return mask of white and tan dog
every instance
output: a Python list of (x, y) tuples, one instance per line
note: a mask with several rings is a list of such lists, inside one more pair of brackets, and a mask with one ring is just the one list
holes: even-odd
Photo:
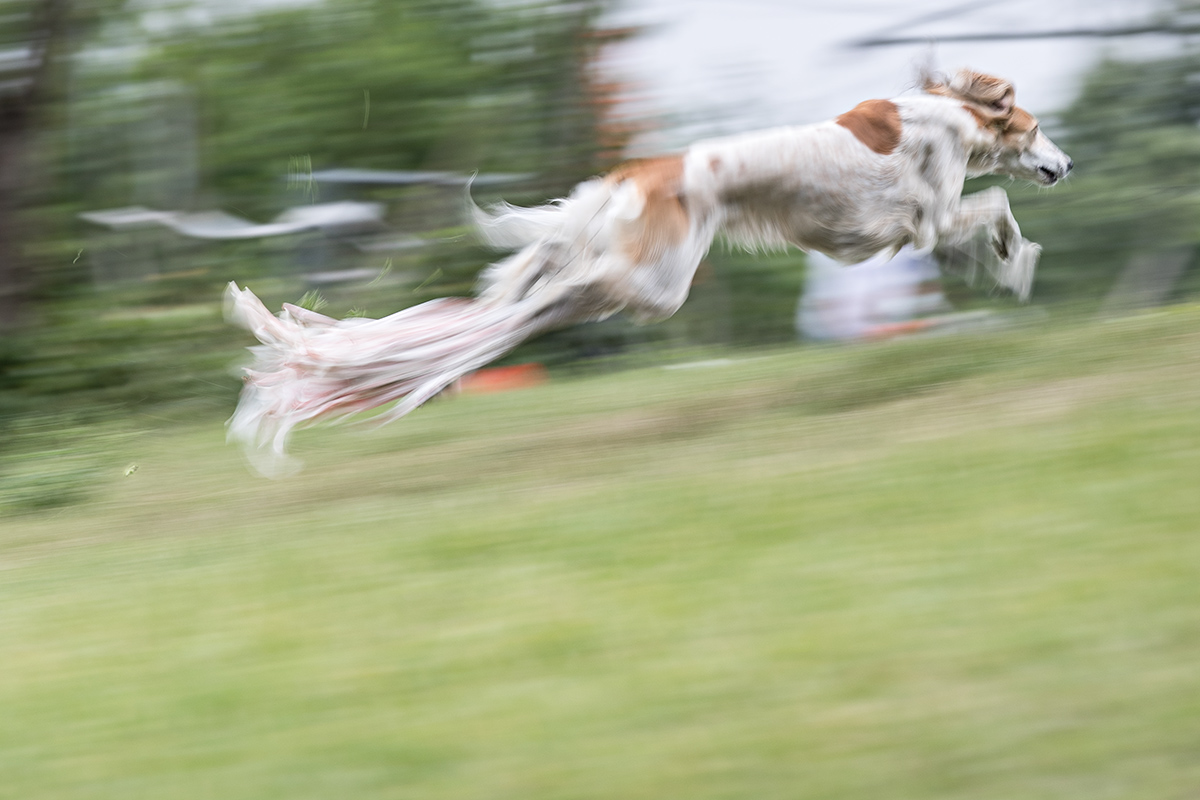
[(1012, 85), (1000, 79), (965, 70), (947, 82), (928, 78), (921, 93), (888, 100), (869, 100), (831, 121), (699, 142), (680, 155), (631, 163), (606, 177), (582, 183), (567, 200), (535, 209), (506, 208), (476, 216), (485, 237), (496, 246), (529, 248), (485, 274), (484, 296), (516, 298), (568, 258), (578, 273), (613, 291), (612, 299), (653, 318), (671, 315), (686, 297), (693, 272), (717, 233), (746, 248), (797, 246), (851, 264), (910, 243), (917, 249), (965, 242), (984, 228), (990, 233), (998, 256), (997, 281), (1027, 298), (1039, 248), (1022, 238), (1003, 191), (997, 188), (964, 198), (960, 196), (965, 178), (996, 173), (1052, 186), (1070, 171), (1073, 162), (1040, 131), (1036, 119), (1015, 105)]
[(488, 243), (518, 252), (484, 271), (476, 300), (436, 300), (379, 320), (335, 320), (288, 305), (277, 319), (248, 291), (229, 286), (231, 317), (250, 328), (263, 343), (246, 375), (246, 386), (230, 427), (230, 437), (282, 456), (289, 432), (298, 425), (399, 400), (388, 419), (406, 414), (462, 376), (545, 330), (606, 317), (625, 308), (646, 321), (668, 317), (684, 303), (696, 268), (718, 234), (745, 248), (798, 246), (850, 264), (910, 244), (918, 249), (965, 244), (984, 234), (995, 254), (989, 265), (998, 283), (1027, 299), (1041, 247), (1022, 238), (1002, 188), (961, 197), (964, 179), (994, 173), (1052, 186), (1068, 174), (1073, 162), (1039, 130), (1037, 120), (1015, 105), (1013, 86), (1001, 79), (963, 69), (951, 80), (927, 78), (921, 92), (886, 100), (869, 100), (831, 121), (699, 142), (682, 154), (634, 162), (579, 185), (569, 198), (538, 208), (474, 209), (479, 229)]

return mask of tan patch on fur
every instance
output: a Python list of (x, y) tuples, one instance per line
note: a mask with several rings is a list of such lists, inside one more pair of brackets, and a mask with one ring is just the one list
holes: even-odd
[(992, 115), (986, 114), (974, 105), (965, 102), (962, 107), (971, 114), (974, 118), (978, 127), (982, 129), (986, 129), (995, 123), (997, 119)]
[(644, 200), (644, 206), (640, 215), (622, 228), (622, 248), (632, 261), (644, 264), (655, 263), (686, 238), (690, 224), (681, 194), (683, 167), (683, 156), (668, 156), (631, 162), (617, 168), (607, 178), (608, 182), (619, 183), (627, 180), (634, 181)]
[(898, 108), (895, 103), (888, 100), (867, 100), (857, 105), (850, 111), (842, 114), (835, 119), (836, 123), (848, 129), (859, 141), (878, 154), (887, 155), (893, 152), (899, 144), (902, 131), (902, 125)]
[(1037, 119), (1027, 111), (1018, 107), (1014, 109), (1012, 116), (1005, 128), (1005, 132), (1018, 133), (1026, 133), (1033, 130), (1037, 127), (1038, 123)]
[(995, 113), (1006, 114), (1015, 106), (1015, 92), (1012, 84), (1001, 78), (964, 69), (950, 85), (965, 98), (984, 106)]
[(959, 71), (949, 83), (931, 78), (926, 81), (924, 88), (927, 93), (954, 98), (978, 105), (991, 114), (1006, 115), (1011, 112), (1015, 105), (1015, 90), (1011, 83), (1004, 79), (966, 69)]
[(1018, 137), (1034, 130), (1038, 125), (1038, 120), (1028, 112), (1021, 108), (1015, 106), (1007, 115), (999, 116), (989, 113), (970, 103), (964, 103), (962, 107), (973, 116), (978, 126), (982, 129), (992, 128), (1005, 137)]
[[(964, 109), (971, 113), (980, 129), (993, 129), (1003, 135), (1008, 135), (1010, 129), (1020, 134), (1020, 129), (1012, 128), (1033, 119), (1027, 112), (1015, 106), (1015, 90), (1011, 83), (1004, 79), (967, 69), (962, 69), (948, 82), (931, 78), (926, 80), (924, 90), (928, 93), (961, 101)], [(1034, 119), (1032, 124), (1023, 130), (1031, 130), (1037, 123)]]

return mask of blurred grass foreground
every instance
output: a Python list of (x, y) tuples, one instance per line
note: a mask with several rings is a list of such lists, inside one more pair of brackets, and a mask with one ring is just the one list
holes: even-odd
[(116, 435), (105, 447), (104, 491), (53, 513), (5, 519), (0, 544), (0, 797), (467, 798), (1186, 798), (1200, 793), (1200, 539), (1200, 422), (1200, 307), (1119, 319), (853, 346), (726, 353), (728, 358), (570, 379), (505, 394), (462, 395), (381, 430), (309, 431), (298, 443), (310, 469), (287, 483), (252, 482), (211, 421)]

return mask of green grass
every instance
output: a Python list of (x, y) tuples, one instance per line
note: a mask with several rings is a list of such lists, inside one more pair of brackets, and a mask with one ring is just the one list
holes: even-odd
[(15, 798), (753, 798), (1192, 799), (1200, 787), (1200, 309), (1123, 320), (850, 347), (741, 352), (727, 365), (563, 379), (533, 390), (439, 402), (386, 429), (341, 427), (300, 436), (306, 472), (278, 484), (249, 476), (215, 418), (151, 429), (127, 421), (108, 439), (90, 501), (0, 521), (0, 796)]

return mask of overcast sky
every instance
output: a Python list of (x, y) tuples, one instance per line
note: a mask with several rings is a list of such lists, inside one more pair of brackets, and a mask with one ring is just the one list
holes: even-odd
[[(1147, 20), (1161, 4), (1152, 0), (948, 0), (842, 0), (628, 0), (615, 22), (651, 26), (644, 35), (611, 51), (609, 67), (636, 87), (642, 107), (671, 116), (671, 120), (636, 145), (646, 151), (679, 147), (697, 136), (827, 119), (868, 98), (896, 96), (914, 85), (916, 66), (933, 54), (936, 65), (945, 70), (967, 65), (1015, 81), (1019, 104), (1036, 114), (1047, 115), (1070, 100), (1085, 69), (1115, 42), (1092, 39), (1053, 39), (1018, 42), (919, 44), (862, 49), (849, 48), (848, 43), (868, 36), (907, 35), (931, 38), (954, 33), (1024, 32), (1079, 27), (1105, 27)], [(1118, 46), (1145, 50), (1170, 43), (1143, 38)], [(943, 12), (957, 12), (937, 22), (923, 19)]]

